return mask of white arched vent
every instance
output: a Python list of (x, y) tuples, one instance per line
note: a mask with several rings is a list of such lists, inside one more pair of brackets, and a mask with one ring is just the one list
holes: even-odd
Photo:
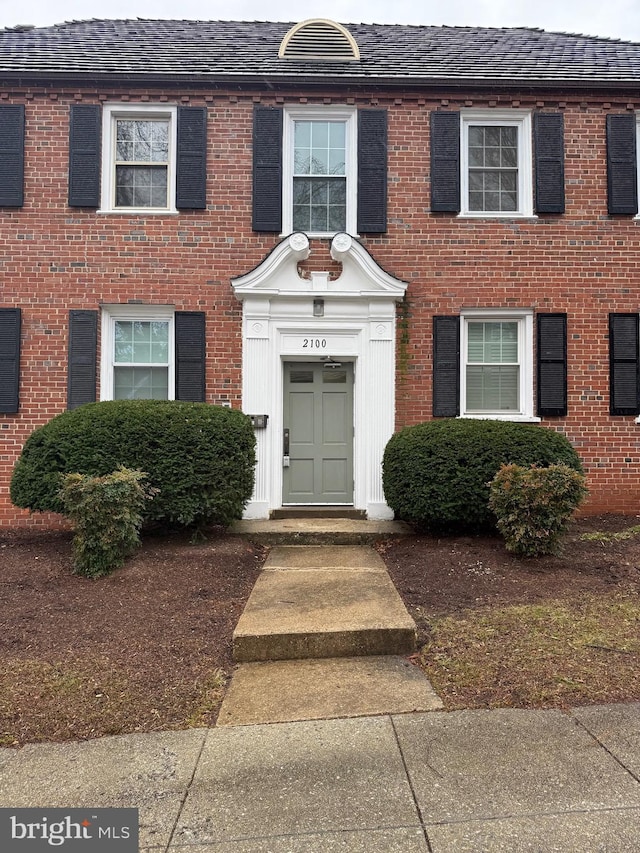
[(278, 54), (279, 58), (299, 60), (346, 61), (360, 60), (359, 49), (353, 37), (346, 28), (339, 24), (325, 19), (313, 19), (304, 21), (291, 28), (282, 40)]

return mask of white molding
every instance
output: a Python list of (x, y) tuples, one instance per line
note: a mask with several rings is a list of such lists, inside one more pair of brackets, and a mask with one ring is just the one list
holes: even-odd
[[(357, 112), (356, 108), (326, 105), (296, 106), (284, 106), (283, 139), (282, 222), (283, 234), (290, 234), (293, 229), (293, 172), (294, 150), (294, 125), (296, 121), (344, 121), (346, 125), (345, 142), (346, 215), (346, 230), (355, 234), (357, 230)], [(309, 233), (312, 237), (324, 237), (331, 236), (332, 232)]]
[[(177, 214), (176, 201), (177, 118), (177, 106), (153, 103), (106, 103), (102, 110), (102, 161), (101, 184), (101, 208), (96, 212), (129, 215), (164, 215)], [(167, 207), (163, 208), (147, 207), (141, 208), (115, 207), (115, 118), (146, 119), (158, 118), (170, 120), (169, 159), (167, 171)]]
[[(318, 360), (322, 354), (304, 346), (305, 338), (320, 337), (330, 342), (331, 353), (323, 349), (322, 353), (354, 363), (354, 506), (367, 512), (369, 518), (390, 518), (393, 514), (384, 501), (381, 468), (383, 450), (395, 427), (395, 303), (404, 296), (407, 285), (387, 274), (355, 239), (343, 233), (332, 240), (332, 255), (343, 264), (342, 274), (331, 282), (327, 272), (310, 278), (300, 277), (297, 262), (308, 255), (309, 247), (304, 235), (293, 235), (282, 241), (258, 267), (233, 282), (234, 293), (243, 304), (243, 410), (248, 413), (265, 413), (269, 415), (268, 428), (255, 431), (258, 442), (255, 491), (244, 517), (267, 518), (271, 510), (282, 506), (283, 362), (293, 360)], [(322, 317), (313, 316), (313, 300), (321, 297), (325, 303)]]
[[(486, 109), (469, 109), (460, 111), (461, 121), (460, 165), (461, 169), (461, 208), (460, 217), (483, 218), (534, 218), (533, 201), (533, 162), (532, 139), (532, 121), (530, 111), (514, 109), (510, 110)], [(470, 125), (495, 126), (518, 126), (518, 209), (514, 211), (470, 211), (468, 204), (468, 130)]]
[(114, 334), (116, 321), (169, 321), (168, 353), (169, 357), (168, 366), (168, 399), (175, 400), (175, 359), (174, 326), (175, 308), (171, 306), (132, 304), (102, 304), (101, 309), (100, 379), (100, 401), (113, 400), (114, 376)]
[[(534, 313), (532, 309), (462, 309), (460, 315), (460, 401), (461, 417), (468, 418), (534, 422), (541, 421), (534, 414), (533, 375), (534, 371), (533, 334), (533, 321)], [(521, 409), (517, 412), (468, 413), (464, 410), (466, 405), (467, 321), (472, 319), (501, 322), (514, 321), (518, 323), (518, 358), (520, 369), (519, 383), (520, 389), (519, 400)]]

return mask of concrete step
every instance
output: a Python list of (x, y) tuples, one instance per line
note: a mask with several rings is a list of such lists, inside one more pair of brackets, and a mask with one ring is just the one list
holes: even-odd
[(420, 669), (405, 658), (394, 656), (374, 656), (368, 657), (278, 661), (240, 664), (235, 671), (218, 717), (217, 726), (236, 726), (382, 714), (398, 714), (442, 709), (443, 704)]
[(345, 518), (319, 518), (304, 517), (300, 518), (274, 518), (267, 520), (244, 520), (235, 522), (230, 528), (230, 533), (240, 536), (258, 544), (269, 545), (372, 545), (376, 542), (385, 539), (413, 535), (411, 528), (402, 522), (394, 521), (375, 521)]
[(304, 519), (316, 518), (321, 519), (347, 519), (366, 520), (366, 514), (364, 510), (359, 510), (352, 507), (323, 505), (322, 506), (310, 505), (297, 505), (295, 506), (286, 506), (272, 511), (270, 515), (271, 519), (291, 519), (293, 518)]
[(414, 652), (416, 643), (416, 627), (395, 588), (379, 555), (370, 547), (326, 546), (280, 546), (272, 550), (248, 600), (233, 636), (234, 659), (238, 662), (379, 655), (405, 655)]

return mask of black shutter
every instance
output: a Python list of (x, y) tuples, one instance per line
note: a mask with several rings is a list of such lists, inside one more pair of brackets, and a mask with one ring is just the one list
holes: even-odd
[(24, 139), (25, 109), (23, 105), (6, 105), (0, 105), (0, 206), (19, 207), (24, 204)]
[(0, 413), (7, 414), (17, 413), (19, 406), (19, 369), (21, 318), (21, 308), (0, 308)]
[(542, 416), (567, 416), (567, 315), (563, 313), (537, 314), (537, 415)]
[(533, 125), (535, 168), (535, 204), (537, 213), (565, 213), (564, 148), (564, 118), (562, 113), (545, 113), (535, 112)]
[(638, 213), (636, 145), (636, 114), (611, 114), (606, 116), (608, 203), (608, 214), (633, 215)]
[(101, 107), (96, 105), (77, 105), (71, 105), (69, 151), (69, 205), (75, 207), (100, 207), (100, 161), (101, 139)]
[(640, 404), (640, 326), (638, 313), (628, 314), (610, 313), (609, 318), (610, 406), (610, 415), (638, 415)]
[(433, 111), (431, 117), (431, 211), (458, 213), (460, 208), (460, 117), (458, 112)]
[(95, 402), (96, 398), (97, 326), (97, 311), (87, 310), (70, 310), (69, 315), (68, 375), (67, 409), (74, 409), (86, 403)]
[(282, 227), (282, 206), (283, 110), (278, 108), (256, 107), (254, 111), (253, 146), (253, 231), (281, 232)]
[(384, 233), (387, 228), (387, 110), (358, 110), (358, 147), (357, 228), (359, 233)]
[(206, 165), (207, 143), (207, 108), (180, 107), (178, 111), (177, 132), (176, 197), (176, 208), (181, 209), (206, 209)]
[(433, 321), (433, 417), (456, 417), (459, 413), (460, 339), (460, 318), (456, 316), (434, 316)]
[(176, 388), (175, 396), (177, 400), (196, 402), (205, 402), (205, 312), (175, 312)]

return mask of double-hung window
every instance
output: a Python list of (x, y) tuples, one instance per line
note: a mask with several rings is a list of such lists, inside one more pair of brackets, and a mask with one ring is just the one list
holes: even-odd
[(474, 310), (463, 312), (461, 319), (461, 402), (460, 411), (463, 416), (514, 419), (531, 419), (533, 415), (533, 316), (531, 311), (501, 312)]
[(532, 178), (531, 117), (527, 111), (465, 111), (461, 113), (461, 159), (462, 215), (501, 216), (533, 215)]
[(105, 107), (103, 113), (103, 187), (102, 209), (109, 211), (173, 212), (176, 207), (175, 184), (176, 123), (176, 107), (144, 107), (140, 105), (114, 105)]
[(141, 306), (121, 305), (103, 307), (101, 379), (101, 399), (174, 399), (174, 309), (167, 306)]
[(356, 233), (356, 177), (354, 173), (356, 164), (357, 126), (355, 110), (341, 109), (292, 109), (285, 110), (283, 167), (284, 175), (283, 198), (283, 232), (302, 231), (310, 235), (331, 235), (341, 231)]

